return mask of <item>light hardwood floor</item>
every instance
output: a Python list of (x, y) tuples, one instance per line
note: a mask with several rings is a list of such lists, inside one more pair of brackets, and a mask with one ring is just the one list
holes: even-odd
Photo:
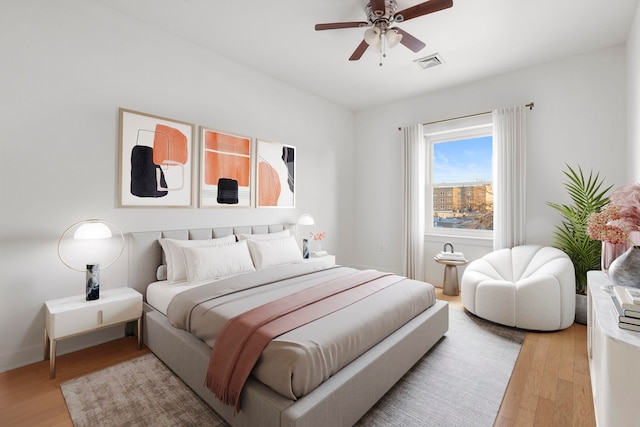
[[(527, 426), (556, 427), (582, 426), (591, 427), (596, 425), (589, 372), (587, 348), (587, 326), (574, 323), (571, 327), (559, 332), (527, 332), (494, 427)], [(443, 295), (441, 289), (437, 288), (437, 298), (449, 301), (452, 309), (463, 309), (460, 297), (451, 297)]]
[[(588, 427), (595, 426), (586, 344), (586, 326), (575, 324), (564, 331), (549, 333), (527, 333), (495, 424), (496, 427), (513, 426), (583, 426)], [(137, 350), (137, 340), (133, 338), (124, 338), (94, 347), (58, 357), (56, 379), (49, 380), (49, 361), (40, 362), (0, 374), (0, 426), (72, 426), (59, 385), (67, 380), (81, 376), (147, 353), (148, 349)], [(438, 298), (449, 301), (453, 309), (463, 309), (459, 297), (446, 297), (438, 289)]]

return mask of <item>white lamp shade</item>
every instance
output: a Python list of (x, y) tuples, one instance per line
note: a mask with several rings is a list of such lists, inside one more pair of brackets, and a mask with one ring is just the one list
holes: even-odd
[(309, 214), (306, 213), (301, 215), (298, 219), (297, 224), (300, 225), (314, 225), (315, 223), (314, 218)]
[(78, 222), (67, 228), (58, 241), (58, 255), (62, 263), (74, 271), (85, 272), (87, 264), (100, 264), (102, 269), (106, 269), (118, 260), (124, 249), (125, 240), (122, 231), (109, 222), (102, 220), (91, 219)]
[(111, 230), (104, 222), (90, 221), (79, 226), (74, 233), (73, 238), (77, 240), (98, 239), (104, 239), (113, 237), (112, 236)]
[(380, 44), (380, 36), (381, 32), (380, 28), (376, 27), (370, 27), (372, 28), (367, 29), (364, 34), (364, 40), (371, 46), (375, 46)]
[(395, 47), (402, 39), (402, 34), (401, 34), (397, 31), (395, 29), (391, 29), (386, 31), (385, 35), (388, 43), (388, 47), (391, 48)]

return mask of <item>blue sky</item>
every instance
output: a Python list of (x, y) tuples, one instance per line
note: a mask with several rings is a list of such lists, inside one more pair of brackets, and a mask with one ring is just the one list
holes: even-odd
[(461, 182), (488, 181), (492, 180), (492, 136), (481, 137), (434, 144), (433, 178), (433, 182), (438, 183)]

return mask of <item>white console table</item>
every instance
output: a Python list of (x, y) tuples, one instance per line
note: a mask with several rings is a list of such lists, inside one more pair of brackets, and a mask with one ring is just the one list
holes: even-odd
[(617, 316), (614, 312), (611, 295), (604, 287), (610, 285), (608, 277), (603, 271), (589, 271), (588, 276), (588, 349), (591, 380), (597, 426), (610, 427), (640, 426), (640, 407), (638, 387), (640, 383), (640, 333), (619, 328)]

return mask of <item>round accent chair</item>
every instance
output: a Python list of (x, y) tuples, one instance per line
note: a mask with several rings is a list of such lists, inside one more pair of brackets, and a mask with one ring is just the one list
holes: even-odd
[(567, 254), (557, 248), (534, 245), (524, 245), (494, 251), (470, 263), (464, 271), (461, 282), (461, 297), (464, 307), (472, 313), (482, 318), (501, 324), (524, 329), (546, 331), (565, 329), (575, 321), (575, 277), (573, 264)]

